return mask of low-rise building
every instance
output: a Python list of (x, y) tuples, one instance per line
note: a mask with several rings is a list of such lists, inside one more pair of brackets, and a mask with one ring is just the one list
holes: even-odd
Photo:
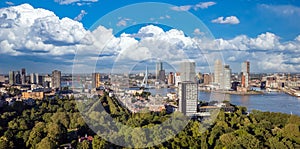
[(45, 96), (44, 92), (38, 91), (35, 91), (31, 92), (22, 92), (22, 98), (27, 99), (31, 98), (34, 99), (42, 100)]

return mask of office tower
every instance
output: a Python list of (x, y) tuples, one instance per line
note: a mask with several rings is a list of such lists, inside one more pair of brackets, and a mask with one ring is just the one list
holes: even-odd
[(168, 76), (168, 85), (174, 85), (175, 81), (175, 77), (173, 73), (174, 72), (170, 72)]
[(249, 88), (247, 87), (249, 87), (250, 71), (250, 62), (248, 61), (246, 61), (242, 63), (241, 70), (242, 68), (241, 77), (241, 87)]
[(14, 85), (15, 75), (14, 76), (14, 71), (9, 71), (9, 83), (10, 85)]
[(30, 76), (30, 83), (33, 84), (37, 84), (37, 77), (35, 76), (38, 76), (34, 73), (31, 73)]
[(219, 85), (221, 84), (221, 80), (223, 75), (223, 68), (221, 60), (219, 60), (219, 59), (215, 61), (214, 68), (214, 84), (215, 82), (218, 86)]
[(92, 73), (92, 88), (96, 88), (100, 87), (101, 83), (100, 85), (101, 81), (100, 73)]
[(160, 70), (159, 73), (159, 78), (158, 76), (159, 79), (158, 80), (162, 82), (165, 82), (166, 77), (165, 72), (165, 70)]
[(56, 88), (60, 89), (61, 85), (61, 71), (55, 70), (52, 72), (52, 88), (55, 88), (58, 89)]
[(165, 70), (163, 68), (163, 63), (160, 61), (159, 60), (156, 64), (156, 77), (157, 81), (161, 82), (165, 82), (166, 77), (165, 72)]
[(227, 90), (231, 89), (231, 70), (229, 65), (225, 65), (224, 67), (223, 74), (223, 78), (221, 82), (223, 83), (221, 86), (221, 88)]
[(14, 80), (15, 78), (14, 83), (14, 84), (18, 84), (18, 85), (22, 83), (21, 79), (21, 75), (20, 71), (15, 71), (14, 73), (15, 77)]
[(183, 62), (181, 62), (180, 65), (180, 75), (181, 73), (180, 77), (182, 82), (187, 81), (196, 82), (196, 74), (195, 69), (196, 67), (195, 62), (185, 61)]
[(158, 61), (156, 64), (156, 79), (159, 80), (160, 72), (162, 69), (163, 71), (163, 65), (161, 61)]
[(198, 87), (197, 83), (192, 82), (188, 81), (190, 82), (179, 82), (178, 88), (179, 106), (179, 111), (186, 115), (187, 116), (193, 116), (197, 111), (198, 92)]
[(22, 84), (25, 84), (26, 82), (26, 70), (27, 69), (23, 68), (21, 70), (21, 80)]

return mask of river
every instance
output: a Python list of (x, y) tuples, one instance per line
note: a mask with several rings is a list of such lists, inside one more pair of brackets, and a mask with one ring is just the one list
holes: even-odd
[[(247, 107), (248, 111), (250, 112), (253, 110), (267, 111), (274, 112), (279, 112), (283, 113), (299, 115), (300, 117), (300, 98), (295, 97), (289, 95), (282, 92), (274, 92), (257, 95), (235, 95), (225, 94), (213, 92), (206, 92), (200, 91), (198, 96), (199, 100), (206, 101), (215, 101), (213, 100), (220, 101), (227, 100), (231, 103), (235, 105)], [(152, 94), (158, 93), (162, 95), (164, 95), (168, 92), (170, 91), (174, 91), (174, 89), (165, 89), (161, 88), (163, 89), (149, 89)]]

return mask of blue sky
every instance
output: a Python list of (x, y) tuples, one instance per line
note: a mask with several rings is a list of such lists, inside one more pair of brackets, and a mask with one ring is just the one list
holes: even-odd
[[(71, 72), (75, 53), (74, 47), (78, 48), (86, 45), (90, 45), (89, 41), (83, 42), (81, 34), (76, 35), (72, 34), (65, 39), (63, 35), (56, 35), (64, 31), (62, 18), (68, 18), (74, 21), (69, 27), (77, 26), (74, 32), (85, 34), (88, 30), (92, 31), (97, 29), (98, 25), (105, 27), (102, 31), (106, 33), (108, 37), (110, 28), (117, 43), (110, 49), (120, 49), (115, 51), (104, 52), (103, 61), (97, 61), (103, 67), (107, 63), (112, 64), (108, 61), (119, 59), (112, 56), (121, 54), (124, 48), (119, 45), (123, 38), (119, 37), (122, 32), (126, 32), (128, 41), (133, 41), (127, 43), (124, 41), (123, 45), (141, 43), (137, 46), (150, 48), (146, 40), (138, 39), (135, 41), (128, 38), (134, 36), (140, 30), (141, 26), (135, 24), (147, 22), (154, 24), (166, 24), (184, 32), (185, 36), (194, 38), (198, 35), (204, 34), (208, 37), (214, 37), (215, 41), (211, 41), (206, 45), (201, 45), (209, 42), (199, 41), (202, 50), (211, 52), (217, 49), (222, 52), (224, 63), (230, 64), (234, 72), (240, 71), (240, 63), (245, 60), (249, 60), (253, 64), (251, 69), (255, 72), (299, 72), (300, 68), (298, 66), (300, 62), (299, 56), (300, 38), (300, 2), (296, 0), (254, 0), (206, 1), (192, 0), (188, 1), (176, 0), (172, 1), (162, 0), (155, 0), (156, 4), (145, 3), (145, 7), (137, 4), (138, 7), (131, 6), (137, 3), (150, 2), (129, 0), (124, 1), (114, 0), (43, 0), (39, 1), (33, 0), (26, 1), (22, 0), (16, 0), (6, 1), (4, 0), (0, 2), (1, 10), (8, 9), (19, 6), (26, 3), (34, 8), (29, 10), (40, 8), (53, 12), (58, 18), (58, 26), (53, 28), (58, 33), (54, 35), (47, 27), (47, 33), (40, 34), (44, 29), (35, 29), (37, 34), (33, 35), (32, 31), (24, 33), (26, 35), (18, 41), (14, 41), (7, 34), (11, 31), (16, 37), (20, 36), (13, 31), (18, 30), (13, 27), (9, 28), (6, 26), (0, 28), (0, 51), (2, 50), (0, 58), (0, 73), (6, 73), (10, 70), (17, 70), (23, 67), (27, 68), (29, 72), (49, 72), (55, 68), (60, 69), (64, 72)], [(188, 51), (193, 46), (188, 46), (188, 39), (178, 36), (177, 40), (187, 45), (183, 47), (176, 45), (180, 49), (192, 55), (198, 55)], [(212, 65), (212, 62), (203, 63), (203, 60), (199, 60), (197, 71), (207, 72), (211, 69), (206, 65)], [(0, 15), (1, 23), (8, 21), (16, 21), (11, 24), (18, 24), (18, 18), (12, 19), (5, 18), (4, 11)], [(32, 20), (32, 24), (42, 18), (45, 22), (45, 16), (40, 16)], [(201, 22), (198, 24), (193, 22), (195, 16)], [(38, 39), (31, 41), (26, 41), (31, 36)], [(166, 32), (170, 29), (157, 25)], [(33, 47), (35, 43), (42, 47), (36, 48)], [(155, 31), (147, 31), (147, 33), (155, 34)], [(35, 26), (27, 26), (31, 29)], [(23, 17), (21, 11), (18, 13)], [(99, 36), (104, 36), (102, 32)], [(18, 43), (20, 40), (25, 42)], [(138, 58), (132, 61), (138, 61)], [(130, 5), (129, 8), (124, 7)], [(94, 25), (98, 20), (98, 24)], [(158, 28), (150, 28), (155, 30)]]

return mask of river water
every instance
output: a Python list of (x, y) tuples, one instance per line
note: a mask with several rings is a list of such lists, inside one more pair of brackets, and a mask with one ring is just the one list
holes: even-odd
[[(267, 111), (274, 112), (279, 112), (283, 113), (299, 115), (300, 117), (300, 98), (292, 96), (289, 95), (281, 92), (275, 92), (267, 93), (259, 95), (235, 95), (225, 94), (213, 92), (206, 92), (200, 91), (199, 94), (199, 100), (206, 101), (221, 101), (226, 100), (235, 105), (247, 107), (248, 111), (250, 112), (253, 110)], [(172, 89), (150, 89), (150, 92), (153, 94), (159, 93), (158, 94), (164, 95), (168, 92), (173, 92), (176, 90)]]
[(300, 117), (300, 98), (294, 97), (284, 93), (280, 92), (273, 92), (260, 95), (232, 95), (219, 93), (203, 92), (199, 92), (199, 99), (202, 100), (206, 101), (221, 100), (226, 100), (230, 101), (231, 104), (247, 107), (248, 111), (257, 110), (264, 111), (279, 112), (283, 113), (299, 115)]

